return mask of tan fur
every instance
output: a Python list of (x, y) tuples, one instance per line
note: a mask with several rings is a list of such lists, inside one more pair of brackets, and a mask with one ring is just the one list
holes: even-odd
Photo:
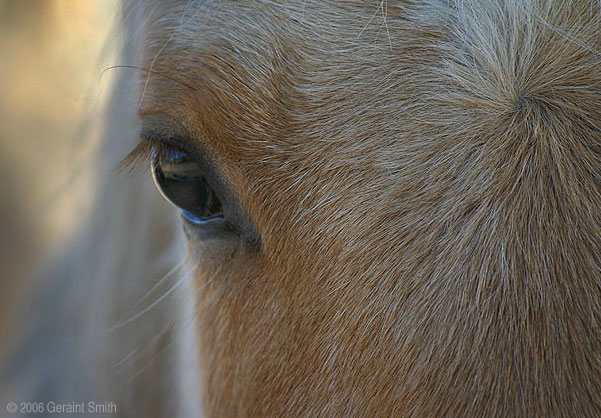
[[(599, 3), (591, 0), (310, 1), (244, 1), (166, 2), (148, 8), (145, 33), (142, 84), (141, 120), (160, 115), (184, 127), (212, 156), (263, 240), (258, 253), (243, 244), (220, 252), (220, 243), (188, 241), (189, 249), (204, 262), (198, 273), (197, 316), (206, 416), (417, 416), (601, 416), (601, 47)], [(216, 279), (203, 286), (217, 270)]]

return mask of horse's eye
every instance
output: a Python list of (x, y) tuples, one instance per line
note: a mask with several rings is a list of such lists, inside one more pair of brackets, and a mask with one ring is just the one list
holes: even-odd
[(152, 156), (152, 170), (154, 181), (166, 200), (181, 209), (183, 217), (194, 224), (205, 224), (211, 222), (219, 221), (224, 219), (222, 204), (209, 184), (203, 174), (203, 170), (195, 160), (185, 152), (174, 148), (159, 147), (154, 150)]

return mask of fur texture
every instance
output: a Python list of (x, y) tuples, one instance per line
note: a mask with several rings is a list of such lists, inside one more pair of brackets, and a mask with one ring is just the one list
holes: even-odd
[[(595, 0), (286, 0), (167, 0), (152, 2), (126, 1), (124, 63), (138, 69), (139, 93), (132, 92), (124, 72), (108, 114), (105, 145), (99, 150), (97, 199), (93, 213), (54, 271), (54, 279), (27, 308), (31, 318), (2, 370), (2, 399), (29, 401), (116, 401), (119, 416), (200, 416), (198, 401), (201, 397), (207, 417), (314, 416), (343, 417), (476, 417), (601, 417), (601, 5)], [(240, 239), (199, 239), (188, 229), (188, 265), (165, 275), (183, 256), (168, 208), (158, 202), (150, 184), (107, 175), (133, 144), (126, 142), (137, 130), (133, 112), (137, 106), (142, 132), (159, 130), (165, 136), (185, 136), (205, 152), (262, 240), (259, 249)], [(186, 287), (185, 272), (194, 272), (193, 290)]]
[(420, 1), (246, 1), (163, 2), (148, 9), (142, 67), (153, 70), (142, 77), (141, 119), (158, 114), (177, 122), (208, 151), (262, 238), (262, 250), (253, 252), (240, 243), (231, 258), (218, 251), (220, 243), (189, 240), (191, 250), (203, 254), (198, 276), (197, 313), (205, 408), (209, 417), (242, 416), (559, 416), (592, 417), (601, 415), (601, 70), (600, 5), (592, 0), (428, 0)]

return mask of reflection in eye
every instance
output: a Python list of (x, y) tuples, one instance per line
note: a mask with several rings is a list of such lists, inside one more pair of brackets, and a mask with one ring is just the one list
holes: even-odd
[(192, 223), (201, 224), (224, 219), (223, 209), (220, 201), (204, 177), (202, 169), (196, 161), (185, 152), (174, 148), (158, 147), (153, 150), (151, 166), (154, 180), (165, 199), (182, 210), (182, 215)]

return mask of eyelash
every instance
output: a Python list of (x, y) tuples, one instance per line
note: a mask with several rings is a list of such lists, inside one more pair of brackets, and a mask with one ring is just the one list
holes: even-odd
[(181, 151), (177, 148), (166, 144), (162, 142), (142, 139), (138, 143), (134, 149), (124, 158), (121, 161), (118, 166), (118, 171), (123, 171), (132, 170), (141, 163), (151, 163), (154, 153), (161, 155), (165, 152), (172, 151)]

